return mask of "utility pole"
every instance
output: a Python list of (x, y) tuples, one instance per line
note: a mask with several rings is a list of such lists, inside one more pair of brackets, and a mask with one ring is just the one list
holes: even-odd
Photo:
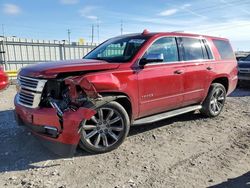
[(120, 28), (121, 34), (122, 36), (123, 34), (123, 20), (121, 20)]
[(70, 45), (71, 42), (71, 35), (70, 37), (71, 33), (70, 29), (67, 30), (68, 34), (68, 39)]
[(99, 18), (97, 21), (97, 33), (98, 43), (99, 45), (99, 26), (100, 28), (99, 23)]
[(4, 24), (2, 24), (2, 34), (4, 38), (5, 35)]
[(91, 43), (95, 42), (94, 41), (94, 24), (92, 24), (92, 30), (91, 39)]
[(5, 66), (5, 70), (8, 70), (7, 67), (6, 53), (5, 48), (5, 41), (6, 40), (7, 43), (7, 38), (5, 40), (5, 35), (5, 31), (4, 24), (2, 24), (2, 32), (3, 38), (2, 47), (3, 53), (2, 51), (3, 55), (3, 57), (2, 55)]

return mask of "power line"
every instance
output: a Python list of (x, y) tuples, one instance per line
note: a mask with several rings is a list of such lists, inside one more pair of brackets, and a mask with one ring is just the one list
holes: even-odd
[(224, 26), (218, 27), (214, 29), (207, 28), (200, 31), (204, 32), (217, 31), (221, 31), (231, 29), (235, 29), (237, 27), (242, 26), (240, 27), (250, 26), (250, 23), (246, 24), (247, 23), (238, 23), (240, 24), (236, 24), (232, 26), (233, 25), (229, 26)]

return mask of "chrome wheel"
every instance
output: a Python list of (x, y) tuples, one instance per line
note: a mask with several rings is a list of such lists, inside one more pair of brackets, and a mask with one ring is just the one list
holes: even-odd
[(86, 143), (91, 147), (102, 149), (110, 147), (117, 143), (124, 133), (123, 134), (124, 128), (124, 121), (121, 115), (117, 110), (107, 107), (103, 107), (98, 109), (96, 114), (89, 120), (85, 120), (83, 121), (81, 126), (82, 128), (81, 132), (82, 136), (81, 135), (81, 140)]
[(221, 111), (223, 107), (225, 99), (225, 91), (223, 89), (219, 88), (217, 88), (212, 95), (210, 102), (210, 106), (211, 110), (214, 114), (215, 115), (219, 114)]

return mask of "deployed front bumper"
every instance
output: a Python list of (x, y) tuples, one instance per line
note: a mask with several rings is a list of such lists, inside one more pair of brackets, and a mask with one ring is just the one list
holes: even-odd
[(80, 139), (79, 127), (83, 119), (88, 119), (96, 112), (86, 108), (81, 108), (75, 112), (71, 111), (64, 113), (63, 117), (63, 121), (64, 122), (60, 123), (58, 118), (57, 113), (54, 108), (38, 108), (34, 109), (25, 107), (17, 103), (16, 97), (15, 100), (15, 111), (18, 123), (21, 125), (25, 125), (26, 127), (30, 128), (33, 133), (43, 140), (43, 144), (49, 148), (53, 152), (59, 155), (66, 156), (66, 157), (73, 156)]

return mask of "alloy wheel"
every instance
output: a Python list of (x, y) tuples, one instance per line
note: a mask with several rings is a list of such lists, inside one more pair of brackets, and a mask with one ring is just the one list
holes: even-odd
[(84, 120), (82, 123), (82, 138), (80, 139), (83, 139), (91, 146), (95, 148), (107, 148), (112, 146), (113, 145), (122, 137), (124, 128), (124, 121), (120, 113), (114, 109), (108, 107), (98, 108), (96, 115), (92, 116), (90, 120)]
[(223, 107), (225, 99), (225, 93), (223, 89), (219, 88), (217, 88), (214, 92), (210, 101), (210, 106), (211, 110), (215, 115), (219, 114)]

